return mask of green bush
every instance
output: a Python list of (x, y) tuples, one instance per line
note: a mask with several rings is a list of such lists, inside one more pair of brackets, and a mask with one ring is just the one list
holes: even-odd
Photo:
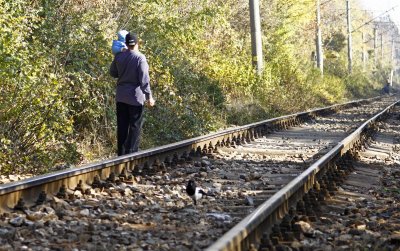
[(0, 2), (0, 127), (0, 174), (23, 172), (43, 173), (63, 165), (77, 164), (99, 158), (113, 156), (116, 148), (115, 80), (108, 75), (108, 68), (113, 58), (110, 48), (112, 40), (120, 28), (136, 32), (143, 41), (140, 49), (146, 56), (150, 65), (151, 84), (156, 101), (156, 107), (146, 109), (141, 148), (148, 148), (204, 134), (231, 125), (241, 125), (280, 115), (299, 111), (340, 101), (348, 97), (362, 97), (373, 93), (372, 89), (377, 89), (386, 69), (378, 68), (373, 79), (356, 71), (349, 77), (342, 51), (337, 53), (340, 57), (326, 60), (325, 74), (323, 78), (314, 68), (308, 57), (314, 47), (313, 32), (308, 29), (314, 22), (313, 11), (314, 1), (277, 0), (261, 3), (265, 66), (262, 76), (257, 76), (252, 66), (248, 17), (248, 2), (228, 0), (186, 0), (180, 1), (158, 0), (118, 1), (105, 4), (101, 0), (79, 1), (55, 1), (47, 0), (28, 2), (21, 0)]

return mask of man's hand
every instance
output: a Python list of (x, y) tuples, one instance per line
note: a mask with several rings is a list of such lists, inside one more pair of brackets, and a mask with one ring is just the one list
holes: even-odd
[(148, 101), (149, 106), (151, 106), (151, 107), (155, 105), (155, 100), (152, 98), (151, 97)]

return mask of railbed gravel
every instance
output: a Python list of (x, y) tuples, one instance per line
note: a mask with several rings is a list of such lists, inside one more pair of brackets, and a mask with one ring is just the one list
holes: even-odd
[(317, 251), (350, 250), (400, 250), (400, 117), (400, 107), (396, 107), (395, 111), (387, 121), (380, 123), (378, 131), (368, 143), (365, 149), (357, 154), (352, 163), (354, 169), (342, 184), (338, 184), (338, 191), (323, 203), (317, 212), (317, 220), (311, 222), (310, 218), (298, 215), (295, 224), (301, 225), (302, 237), (292, 241), (286, 240), (273, 248), (277, 250), (313, 250)]
[[(96, 189), (85, 184), (83, 191), (67, 189), (67, 198), (59, 198), (48, 194), (45, 204), (27, 208), (24, 212), (11, 210), (2, 214), (0, 218), (0, 250), (190, 250), (201, 250), (208, 246), (252, 211), (269, 196), (299, 174), (318, 157), (328, 150), (347, 133), (382, 108), (383, 101), (378, 101), (361, 107), (355, 107), (324, 117), (317, 117), (311, 121), (286, 131), (274, 132), (249, 143), (231, 148), (221, 148), (214, 155), (179, 163), (173, 167), (166, 167), (152, 174), (135, 175), (133, 183), (115, 182)], [(203, 199), (195, 206), (185, 192), (185, 185), (189, 179), (195, 179), (197, 183), (216, 196)], [(356, 118), (351, 114), (355, 112), (362, 113)], [(259, 153), (257, 149), (263, 149), (263, 154)], [(378, 103), (381, 107), (375, 108)]]

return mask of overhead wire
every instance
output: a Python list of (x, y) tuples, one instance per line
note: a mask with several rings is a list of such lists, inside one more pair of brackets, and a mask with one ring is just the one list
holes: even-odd
[[(392, 29), (386, 29), (386, 30), (381, 32), (378, 34), (377, 35), (377, 36), (381, 36), (389, 32), (390, 31), (392, 31)], [(376, 38), (373, 37), (365, 41), (363, 42), (366, 43), (367, 43), (374, 40)]]
[(396, 5), (398, 6), (395, 6), (391, 8), (377, 16), (371, 19), (363, 24), (357, 28), (351, 31), (353, 32), (351, 33), (355, 32), (366, 25), (369, 24), (376, 19), (391, 11), (398, 7), (400, 5)]
[[(378, 18), (395, 9), (400, 6), (400, 5), (397, 5), (387, 10), (375, 17), (374, 17), (352, 31), (352, 33), (357, 31), (363, 27), (369, 24)], [(319, 4), (321, 5), (319, 6), (323, 6), (335, 0), (327, 0)], [(351, 9), (356, 10), (372, 12), (372, 10), (368, 10), (357, 8), (353, 8)], [(378, 35), (382, 35), (387, 33), (393, 29), (388, 29), (382, 32)], [(300, 30), (305, 31), (312, 30), (313, 28), (303, 28)], [(363, 42), (366, 43), (367, 43), (374, 39), (375, 38), (371, 38), (365, 41)], [(347, 12), (343, 12), (338, 15), (341, 16), (346, 15)], [(344, 9), (339, 9), (342, 10), (346, 10)], [(394, 22), (393, 25), (395, 25)], [(338, 8), (337, 10), (339, 10)], [(388, 23), (390, 23), (389, 21)]]

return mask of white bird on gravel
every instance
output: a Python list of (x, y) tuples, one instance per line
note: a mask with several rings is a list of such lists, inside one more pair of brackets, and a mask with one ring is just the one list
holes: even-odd
[(197, 205), (197, 201), (201, 199), (204, 196), (215, 196), (211, 194), (209, 194), (205, 192), (200, 188), (196, 186), (196, 184), (194, 180), (189, 180), (187, 186), (186, 185), (186, 190), (187, 194), (191, 197), (194, 203), (194, 205)]

